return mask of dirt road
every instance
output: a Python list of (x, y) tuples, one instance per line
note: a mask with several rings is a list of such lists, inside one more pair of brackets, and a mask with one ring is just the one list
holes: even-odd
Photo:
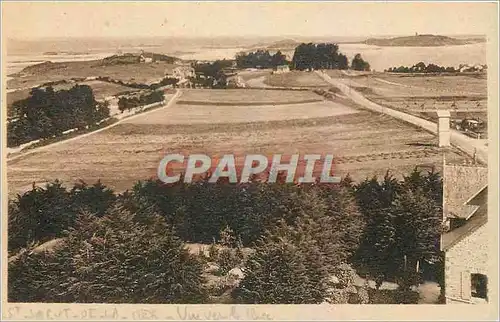
[[(434, 134), (437, 134), (437, 124), (409, 114), (382, 106), (371, 101), (358, 92), (342, 82), (341, 80), (332, 78), (324, 72), (316, 71), (316, 73), (324, 79), (324, 80), (337, 87), (347, 96), (360, 105), (370, 110), (389, 115), (396, 118), (420, 127)], [(488, 160), (488, 149), (486, 140), (479, 140), (470, 138), (455, 130), (451, 130), (451, 143), (458, 148), (469, 155), (475, 157), (481, 162), (487, 164)]]

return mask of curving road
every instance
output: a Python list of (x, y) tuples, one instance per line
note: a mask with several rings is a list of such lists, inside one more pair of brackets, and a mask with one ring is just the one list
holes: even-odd
[[(367, 99), (363, 95), (342, 82), (341, 80), (332, 78), (324, 72), (316, 71), (316, 73), (326, 81), (336, 87), (356, 103), (370, 110), (389, 115), (391, 116), (420, 127), (434, 134), (437, 134), (437, 124), (409, 114), (379, 105)], [(488, 164), (488, 153), (487, 140), (480, 140), (471, 138), (455, 130), (451, 129), (451, 144), (471, 156), (477, 158), (477, 160), (485, 164)]]

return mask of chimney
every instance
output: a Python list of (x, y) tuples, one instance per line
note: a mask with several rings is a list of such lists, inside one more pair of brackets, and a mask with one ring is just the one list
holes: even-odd
[(446, 147), (450, 146), (450, 138), (451, 134), (450, 129), (450, 111), (446, 110), (439, 110), (437, 111), (438, 119), (438, 146), (441, 147)]

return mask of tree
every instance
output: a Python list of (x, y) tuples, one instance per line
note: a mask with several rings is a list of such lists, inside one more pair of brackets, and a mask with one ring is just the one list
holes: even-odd
[(325, 43), (315, 44), (311, 43), (305, 44), (303, 43), (296, 47), (292, 61), (293, 67), (298, 70), (327, 69), (347, 69), (348, 65), (348, 61), (347, 57), (339, 52), (338, 44)]
[(355, 257), (357, 268), (363, 270), (376, 280), (378, 286), (384, 280), (397, 278), (406, 287), (413, 282), (410, 278), (415, 278), (415, 271), (417, 260), (421, 265), (423, 261), (437, 262), (438, 257), (440, 232), (442, 212), (441, 206), (442, 200), (442, 182), (438, 174), (433, 172), (423, 175), (419, 171), (415, 170), (400, 182), (387, 173), (383, 181), (379, 182), (376, 178), (362, 182), (357, 187), (356, 193), (359, 205), (367, 223), (362, 243)]
[(87, 212), (99, 216), (103, 216), (114, 203), (116, 199), (114, 192), (101, 183), (100, 180), (90, 186), (82, 181), (79, 183), (75, 184), (70, 193), (74, 209), (80, 212)]
[(282, 54), (281, 51), (277, 51), (271, 58), (271, 64), (270, 62), (271, 67), (275, 67), (274, 68), (281, 65), (285, 65), (287, 64), (286, 55)]
[(245, 275), (238, 288), (234, 291), (234, 296), (240, 303), (265, 304), (306, 304), (321, 303), (326, 289), (320, 284), (314, 282), (308, 275), (306, 264), (306, 258), (301, 250), (286, 238), (283, 238), (278, 241), (271, 241), (265, 242), (257, 248), (255, 254), (251, 255), (247, 263), (244, 271)]
[(8, 217), (8, 246), (9, 252), (13, 252), (27, 246), (31, 243), (37, 242), (42, 243), (57, 237), (61, 237), (65, 235), (65, 231), (74, 223), (77, 215), (72, 206), (72, 201), (70, 195), (63, 186), (61, 182), (56, 180), (55, 182), (49, 183), (44, 187), (37, 187), (34, 185), (32, 189), (22, 195), (18, 195), (16, 200), (10, 202)]
[(361, 54), (357, 53), (359, 54), (356, 54), (352, 61), (351, 67), (353, 70), (362, 71), (368, 71), (370, 70), (370, 66), (368, 62), (364, 61), (361, 56)]
[(441, 224), (442, 218), (439, 206), (421, 190), (415, 191), (405, 191), (396, 201), (392, 210), (392, 215), (394, 216), (395, 236), (395, 246), (392, 253), (394, 263), (399, 266), (400, 287), (407, 289), (416, 283), (415, 277), (417, 262), (421, 262), (425, 260), (436, 260), (439, 256), (439, 243), (441, 232)]
[(203, 303), (207, 297), (203, 286), (204, 280), (202, 276), (203, 264), (196, 256), (190, 254), (180, 240), (168, 233), (165, 221), (159, 216), (151, 213), (149, 224), (137, 223), (132, 214), (120, 208), (114, 208), (106, 216), (99, 218), (83, 214), (79, 218), (77, 224), (57, 251), (34, 254), (25, 254), (9, 265), (9, 301), (18, 302), (113, 303)]
[(8, 146), (14, 146), (38, 139), (44, 139), (62, 135), (64, 131), (75, 129), (82, 129), (93, 125), (109, 116), (109, 107), (107, 103), (103, 102), (97, 102), (94, 97), (92, 88), (86, 85), (76, 85), (68, 90), (63, 90), (55, 91), (51, 86), (35, 88), (32, 89), (28, 98), (13, 103), (14, 108), (12, 109), (8, 126)]

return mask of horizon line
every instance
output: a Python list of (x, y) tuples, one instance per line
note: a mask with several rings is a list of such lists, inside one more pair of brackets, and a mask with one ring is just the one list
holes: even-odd
[[(255, 35), (249, 34), (247, 35), (219, 35), (207, 36), (185, 35), (164, 36), (158, 35), (153, 36), (149, 35), (111, 36), (60, 36), (26, 37), (6, 36), (7, 40), (26, 41), (49, 40), (87, 39), (131, 39), (135, 38), (152, 39), (200, 39), (235, 38), (338, 38), (361, 38), (368, 37), (366, 38), (381, 37), (396, 37), (415, 36), (415, 34), (397, 34), (357, 35), (295, 35), (291, 34), (275, 35)], [(461, 33), (452, 34), (448, 33), (444, 34), (432, 33), (423, 33), (418, 35), (450, 36), (476, 36), (483, 37), (487, 34)]]

